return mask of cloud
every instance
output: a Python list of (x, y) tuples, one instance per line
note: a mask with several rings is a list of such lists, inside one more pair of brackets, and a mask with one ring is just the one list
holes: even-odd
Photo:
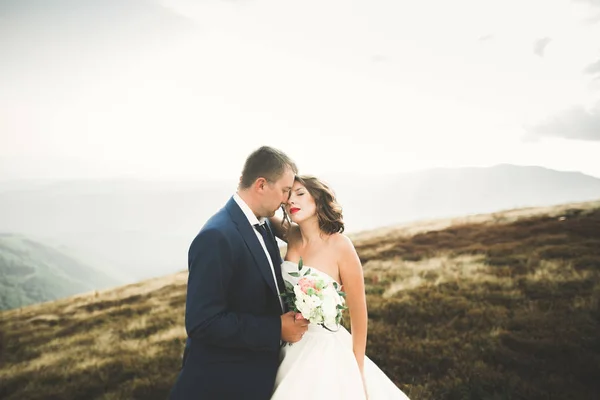
[(53, 81), (66, 77), (75, 78), (91, 74), (106, 74), (110, 71), (122, 71), (125, 64), (139, 58), (143, 54), (157, 53), (170, 46), (190, 31), (199, 31), (196, 23), (151, 0), (104, 0), (100, 1), (74, 0), (0, 0), (0, 51), (3, 61), (0, 66), (0, 87), (3, 80), (15, 82), (30, 82), (42, 80)]
[(595, 62), (589, 65), (585, 68), (583, 72), (587, 74), (595, 74), (600, 73), (600, 59)]
[[(574, 2), (579, 3), (585, 3), (590, 5), (590, 7), (600, 7), (600, 0), (573, 0)], [(590, 24), (594, 24), (598, 22), (600, 22), (600, 14), (596, 14), (596, 15), (584, 19), (584, 22)]]
[(535, 41), (534, 46), (534, 53), (538, 55), (539, 57), (543, 57), (544, 55), (545, 50), (546, 46), (550, 43), (552, 39), (548, 37), (544, 37), (539, 39)]
[(389, 62), (389, 58), (387, 56), (379, 54), (376, 54), (371, 56), (371, 61), (374, 63), (384, 63)]
[(573, 0), (574, 2), (581, 3), (587, 3), (593, 6), (595, 6), (600, 7), (600, 0)]
[(63, 29), (76, 28), (80, 29), (84, 32), (99, 28), (108, 30), (116, 28), (121, 29), (128, 28), (132, 23), (136, 28), (141, 27), (150, 29), (152, 25), (156, 28), (170, 27), (174, 29), (179, 25), (192, 22), (191, 21), (155, 1), (149, 0), (105, 0), (100, 2), (71, 0), (54, 0), (50, 2), (43, 0), (8, 0), (0, 2), (0, 14), (3, 18), (3, 22), (14, 22), (25, 23), (29, 29), (32, 23), (41, 24), (45, 28), (52, 28), (58, 31)]
[(11, 49), (17, 57), (19, 52), (42, 48), (49, 45), (53, 47), (70, 47), (74, 50), (78, 51), (91, 45), (106, 48), (126, 45), (147, 43), (163, 38), (168, 35), (185, 31), (191, 28), (194, 23), (190, 20), (153, 1), (143, 0), (104, 0), (99, 2), (74, 0), (10, 0), (4, 1), (0, 0), (0, 50), (4, 53)]
[(594, 24), (598, 22), (600, 22), (600, 14), (597, 15), (592, 17), (587, 18), (585, 21), (585, 22), (590, 24)]
[(581, 105), (575, 106), (560, 113), (538, 124), (528, 128), (529, 136), (540, 137), (559, 137), (567, 139), (571, 139), (591, 141), (600, 141), (600, 101), (593, 109), (587, 110)]

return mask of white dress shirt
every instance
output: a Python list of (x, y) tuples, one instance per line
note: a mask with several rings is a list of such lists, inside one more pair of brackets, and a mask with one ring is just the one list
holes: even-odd
[[(244, 200), (240, 197), (238, 193), (233, 194), (233, 198), (239, 206), (246, 217), (251, 226), (255, 233), (262, 247), (271, 268), (271, 270), (277, 291), (279, 293), (281, 293), (277, 282), (274, 266), (265, 243), (263, 237), (254, 226), (256, 224), (262, 224), (266, 223), (266, 218), (262, 218), (259, 220)], [(278, 297), (282, 310), (284, 310), (283, 301), (279, 295)]]

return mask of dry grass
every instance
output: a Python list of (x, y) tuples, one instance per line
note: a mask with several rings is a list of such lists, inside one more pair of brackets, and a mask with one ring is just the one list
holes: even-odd
[(516, 209), (500, 211), (488, 214), (477, 214), (451, 218), (427, 220), (422, 220), (365, 231), (352, 234), (351, 238), (359, 242), (370, 241), (376, 241), (382, 238), (390, 238), (410, 236), (430, 231), (437, 231), (445, 229), (452, 226), (470, 224), (483, 224), (487, 225), (506, 224), (514, 222), (520, 219), (538, 216), (542, 215), (560, 217), (569, 214), (570, 210), (587, 210), (600, 208), (600, 201), (589, 201), (591, 202), (571, 203), (553, 206), (520, 208)]
[[(368, 354), (413, 400), (436, 399), (596, 399), (600, 389), (600, 229), (600, 202), (536, 210), (517, 210), (491, 215), (400, 227), (353, 237), (364, 266), (370, 316)], [(178, 374), (185, 337), (183, 321), (187, 273), (182, 273), (129, 286), (0, 313), (0, 399), (164, 399)]]
[(183, 313), (187, 273), (180, 273), (171, 276), (98, 293), (92, 293), (2, 313), (3, 344), (0, 373), (0, 398), (19, 399), (87, 399), (164, 398), (167, 389), (172, 383), (180, 364), (180, 356), (184, 342)]
[(546, 214), (475, 222), (467, 220), (438, 231), (425, 229), (415, 234), (365, 238), (357, 247), (364, 264), (370, 315), (368, 352), (381, 367), (392, 375), (400, 386), (417, 399), (597, 399), (600, 392), (600, 281), (600, 208), (569, 206)]

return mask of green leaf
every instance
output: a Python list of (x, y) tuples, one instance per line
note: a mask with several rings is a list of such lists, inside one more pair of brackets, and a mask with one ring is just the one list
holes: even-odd
[(307, 275), (311, 272), (310, 269), (307, 269), (305, 273), (302, 275), (305, 276)]
[(301, 270), (303, 266), (303, 261), (301, 256), (298, 263), (298, 271), (300, 271)]
[(287, 274), (289, 274), (289, 275), (294, 277), (298, 277), (300, 276), (298, 272), (291, 272)]
[(285, 280), (284, 281), (284, 282), (286, 290), (293, 293), (294, 287), (289, 281)]

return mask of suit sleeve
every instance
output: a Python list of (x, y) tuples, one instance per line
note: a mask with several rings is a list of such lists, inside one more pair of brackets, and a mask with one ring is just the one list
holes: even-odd
[(279, 316), (262, 316), (230, 312), (227, 307), (227, 292), (233, 273), (233, 254), (230, 243), (222, 233), (215, 229), (200, 232), (190, 246), (189, 255), (189, 272), (186, 301), (185, 324), (188, 336), (212, 345), (234, 348), (244, 348), (259, 351), (275, 351), (279, 348), (281, 333), (281, 321)]

